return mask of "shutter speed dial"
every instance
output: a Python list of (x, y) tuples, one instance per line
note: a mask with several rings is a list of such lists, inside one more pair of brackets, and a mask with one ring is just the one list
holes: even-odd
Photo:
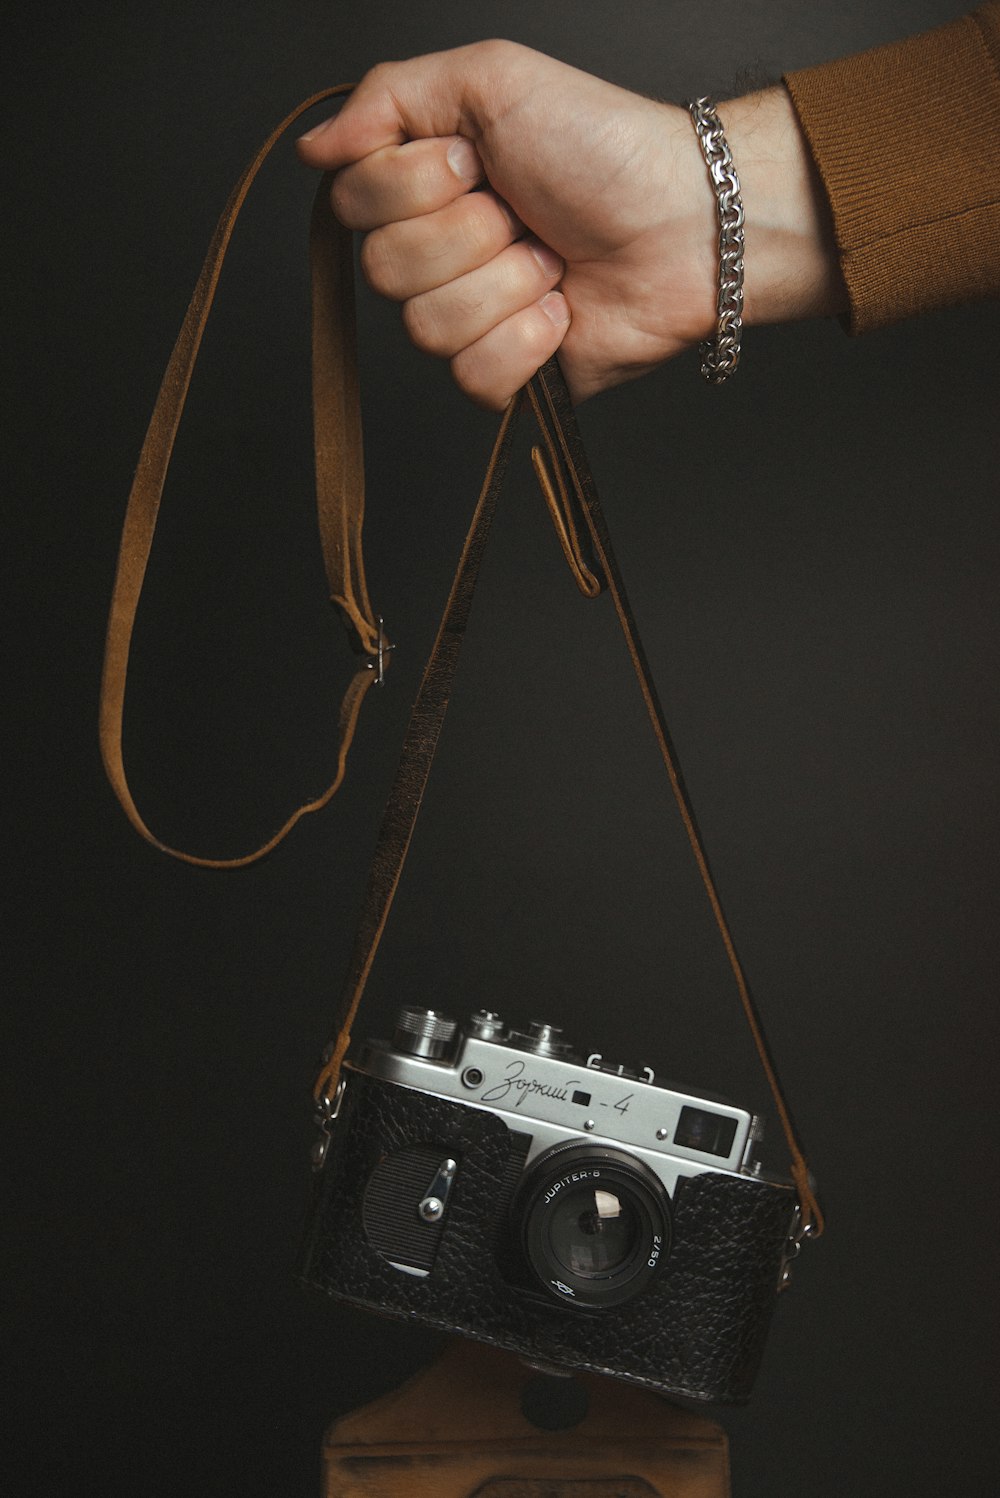
[(510, 1042), (535, 1055), (549, 1057), (565, 1057), (571, 1053), (572, 1047), (562, 1039), (562, 1028), (543, 1022), (531, 1021), (526, 1032), (510, 1031)]

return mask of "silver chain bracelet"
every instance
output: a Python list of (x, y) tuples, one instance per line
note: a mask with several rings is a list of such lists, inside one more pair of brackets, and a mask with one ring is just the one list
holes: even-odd
[(716, 195), (719, 224), (719, 251), (720, 265), (717, 307), (717, 330), (715, 336), (700, 345), (702, 376), (712, 384), (722, 384), (736, 369), (740, 360), (743, 298), (744, 212), (739, 183), (732, 156), (713, 102), (706, 96), (687, 103)]

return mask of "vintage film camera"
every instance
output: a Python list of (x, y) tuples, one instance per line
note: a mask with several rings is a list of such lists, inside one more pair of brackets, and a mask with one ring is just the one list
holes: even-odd
[(392, 1042), (370, 1041), (348, 1063), (316, 1149), (317, 1185), (306, 1242), (304, 1280), (337, 1298), (515, 1351), (542, 1366), (607, 1373), (665, 1392), (701, 1400), (738, 1403), (749, 1397), (777, 1292), (794, 1253), (798, 1203), (790, 1182), (764, 1174), (755, 1155), (760, 1125), (750, 1113), (712, 1097), (689, 1095), (658, 1084), (650, 1068), (637, 1072), (574, 1052), (551, 1024), (511, 1030), (496, 1013), (479, 1010), (462, 1026), (438, 1011), (407, 1007), (399, 1013)]

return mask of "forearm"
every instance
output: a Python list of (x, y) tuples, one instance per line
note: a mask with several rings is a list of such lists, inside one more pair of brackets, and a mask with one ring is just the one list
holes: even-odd
[(719, 110), (740, 180), (746, 220), (745, 241), (744, 323), (748, 325), (774, 323), (843, 312), (847, 309), (847, 295), (840, 270), (828, 200), (786, 88), (780, 86), (721, 104)]

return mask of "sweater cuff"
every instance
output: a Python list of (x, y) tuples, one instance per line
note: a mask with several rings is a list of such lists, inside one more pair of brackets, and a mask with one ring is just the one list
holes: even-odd
[(926, 310), (1000, 293), (1000, 5), (993, 4), (930, 32), (821, 66), (790, 73), (784, 77), (830, 202), (839, 257), (850, 300), (849, 331), (859, 333)]

